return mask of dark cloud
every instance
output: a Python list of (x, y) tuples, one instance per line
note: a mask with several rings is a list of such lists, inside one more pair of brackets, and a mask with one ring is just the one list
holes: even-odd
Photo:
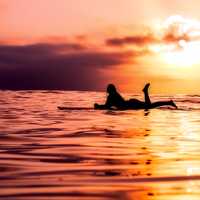
[[(93, 90), (102, 89), (106, 83), (111, 81), (106, 74), (106, 70), (114, 69), (115, 66), (122, 66), (130, 62), (135, 63), (137, 58), (151, 53), (146, 46), (148, 45), (157, 43), (164, 44), (172, 43), (177, 44), (181, 40), (189, 41), (191, 39), (186, 35), (176, 35), (176, 33), (172, 31), (166, 31), (161, 38), (156, 38), (153, 34), (137, 35), (131, 37), (117, 38), (111, 38), (106, 40), (106, 45), (101, 50), (93, 48), (85, 41), (67, 42), (59, 43), (45, 42), (23, 45), (11, 45), (0, 43), (0, 89), (55, 89), (78, 90)], [(113, 49), (108, 51), (107, 44), (108, 46), (121, 47), (127, 45), (135, 45), (136, 50), (126, 51), (122, 48)]]
[(154, 44), (174, 44), (178, 46), (180, 41), (183, 40), (187, 42), (191, 41), (195, 39), (200, 39), (198, 38), (193, 38), (189, 37), (187, 33), (180, 33), (178, 34), (176, 30), (170, 29), (168, 30), (167, 30), (159, 37), (155, 35), (151, 34), (143, 35), (136, 35), (132, 36), (116, 37), (110, 38), (105, 41), (106, 45), (113, 47), (121, 47), (131, 45), (131, 46), (142, 47), (142, 48), (149, 45)]
[(120, 47), (126, 45), (145, 46), (143, 45), (145, 45), (157, 42), (157, 39), (151, 34), (146, 34), (148, 35), (143, 35), (127, 36), (119, 38), (117, 37), (108, 39), (107, 41), (106, 39), (106, 44), (110, 46), (118, 46)]
[(93, 90), (102, 88), (101, 84), (104, 79), (104, 76), (101, 71), (129, 62), (130, 58), (140, 55), (138, 53), (130, 52), (110, 52), (93, 50), (89, 50), (78, 44), (57, 44), (37, 43), (39, 44), (25, 45), (0, 45), (0, 89), (56, 89)]

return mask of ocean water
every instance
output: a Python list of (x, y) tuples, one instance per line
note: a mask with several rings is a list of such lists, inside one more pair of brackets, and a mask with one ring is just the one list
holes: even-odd
[[(179, 200), (200, 200), (200, 95), (152, 96), (152, 100), (174, 99), (179, 109), (160, 108), (148, 111), (141, 110), (133, 111), (107, 111), (88, 109), (71, 109), (63, 111), (57, 109), (57, 106), (77, 107), (92, 107), (94, 102), (104, 103), (105, 93), (89, 92), (47, 91), (0, 91), (0, 198), (4, 200), (38, 200), (43, 199), (56, 200), (66, 199), (79, 200)], [(133, 97), (142, 99), (142, 96), (125, 94), (126, 98)]]

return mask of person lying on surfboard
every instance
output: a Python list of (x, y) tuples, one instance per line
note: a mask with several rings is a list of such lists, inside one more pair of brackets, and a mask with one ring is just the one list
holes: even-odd
[(145, 101), (144, 102), (137, 99), (133, 99), (125, 100), (118, 92), (116, 88), (113, 84), (109, 84), (107, 87), (107, 92), (108, 94), (106, 102), (102, 105), (95, 103), (94, 106), (95, 109), (110, 109), (115, 108), (120, 110), (133, 109), (150, 109), (162, 106), (171, 106), (175, 108), (177, 108), (176, 104), (171, 100), (169, 101), (163, 101), (151, 102), (148, 92), (148, 91), (150, 84), (151, 83), (147, 83), (143, 89), (142, 91), (144, 92), (144, 97)]

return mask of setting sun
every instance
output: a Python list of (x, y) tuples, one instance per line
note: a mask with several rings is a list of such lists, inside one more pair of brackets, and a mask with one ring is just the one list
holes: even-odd
[(187, 19), (181, 16), (171, 16), (165, 21), (163, 26), (165, 31), (166, 30), (171, 32), (168, 36), (167, 38), (169, 43), (176, 41), (176, 43), (170, 45), (168, 44), (165, 45), (165, 49), (162, 55), (166, 63), (172, 65), (179, 67), (187, 67), (200, 63), (199, 53), (200, 51), (200, 44), (199, 40), (200, 34), (200, 24), (197, 20)]
[(171, 16), (167, 18), (164, 22), (160, 22), (156, 24), (155, 30), (155, 34), (157, 34), (159, 39), (157, 43), (150, 45), (149, 50), (162, 57), (164, 63), (178, 67), (188, 67), (200, 63), (199, 53), (200, 51), (200, 41), (199, 43), (200, 35), (200, 24), (197, 20), (187, 19), (182, 16), (177, 15)]
[(200, 58), (199, 55), (200, 49), (199, 42), (191, 42), (187, 44), (185, 44), (185, 45), (182, 49), (174, 50), (166, 52), (163, 55), (164, 59), (166, 62), (166, 63), (179, 67), (187, 67), (191, 66), (200, 62)]

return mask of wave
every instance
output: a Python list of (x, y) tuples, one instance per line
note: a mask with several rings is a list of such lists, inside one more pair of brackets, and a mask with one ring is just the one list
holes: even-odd
[(200, 99), (175, 99), (176, 102), (187, 103), (200, 103)]
[(200, 95), (185, 95), (188, 97), (199, 97), (200, 99)]

